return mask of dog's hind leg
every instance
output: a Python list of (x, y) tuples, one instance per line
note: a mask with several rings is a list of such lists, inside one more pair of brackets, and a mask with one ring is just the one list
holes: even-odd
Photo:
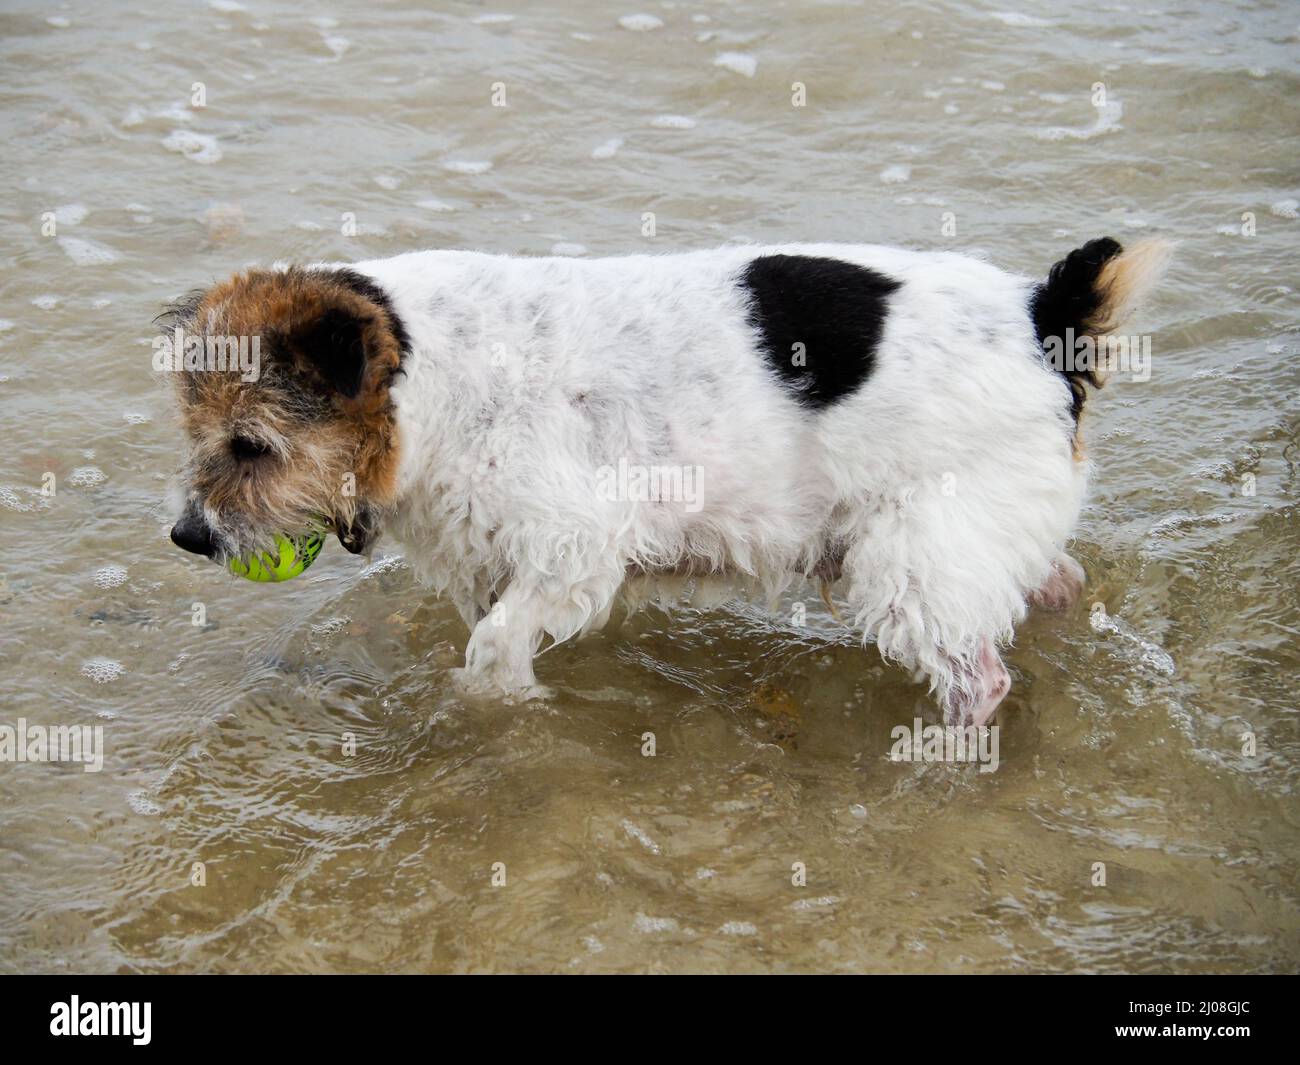
[(993, 642), (988, 639), (980, 639), (971, 654), (953, 657), (942, 701), (945, 724), (964, 727), (985, 725), (1010, 689), (1010, 677)]
[(853, 536), (843, 564), (848, 598), (865, 643), (873, 636), (882, 656), (922, 675), (928, 681), (949, 725), (985, 725), (1009, 690), (1010, 678), (997, 650), (1025, 613), (1024, 569), (1018, 544), (980, 520), (979, 509), (961, 510), (960, 503), (935, 495), (916, 498), (892, 507), (879, 507)]
[(1053, 562), (1048, 576), (1040, 586), (1028, 596), (1029, 606), (1049, 610), (1065, 610), (1077, 601), (1086, 584), (1086, 574), (1083, 568), (1077, 561), (1062, 553)]

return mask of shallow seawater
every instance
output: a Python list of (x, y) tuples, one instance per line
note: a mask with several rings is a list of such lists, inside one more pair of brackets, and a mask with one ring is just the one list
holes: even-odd
[[(1299, 11), (1289, 2), (1072, 5), (1003, 0), (908, 4), (448, 3), (432, 9), (340, 0), (314, 15), (280, 0), (166, 5), (18, 0), (0, 13), (2, 110), (0, 297), (0, 723), (103, 726), (104, 767), (0, 762), (0, 968), (13, 971), (1278, 971), (1300, 966), (1298, 385)], [(308, 575), (281, 588), (249, 585), (172, 548), (167, 491), (182, 454), (166, 386), (150, 370), (152, 320), (166, 300), (251, 262), (375, 257), (430, 246), (587, 255), (709, 246), (732, 240), (843, 239), (973, 251), (1036, 276), (1069, 249), (1104, 234), (1175, 236), (1179, 254), (1165, 287), (1137, 325), (1153, 337), (1150, 381), (1116, 381), (1091, 406), (1086, 439), (1097, 470), (1075, 551), (1090, 574), (1086, 600), (1066, 615), (1031, 617), (1008, 656), (1015, 686), (1000, 715), (999, 769), (890, 760), (892, 728), (936, 716), (922, 690), (839, 627), (810, 592), (803, 625), (795, 602), (635, 615), (587, 641), (546, 653), (538, 671), (556, 696), (533, 706), (464, 702), (447, 682), (467, 636), (450, 606), (424, 595), (392, 544), (367, 562), (330, 545)]]

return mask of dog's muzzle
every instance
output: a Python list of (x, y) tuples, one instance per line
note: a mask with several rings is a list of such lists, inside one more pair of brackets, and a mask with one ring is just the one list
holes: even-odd
[(213, 532), (207, 524), (198, 508), (191, 504), (172, 528), (170, 535), (173, 542), (184, 550), (210, 558), (214, 555), (216, 548)]

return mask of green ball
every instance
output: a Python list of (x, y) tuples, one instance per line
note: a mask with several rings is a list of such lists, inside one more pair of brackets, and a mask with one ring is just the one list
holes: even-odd
[(324, 534), (318, 531), (292, 538), (282, 534), (275, 535), (275, 544), (278, 551), (278, 559), (267, 552), (250, 555), (247, 562), (233, 558), (228, 564), (232, 573), (256, 582), (281, 582), (289, 580), (305, 571), (313, 562), (324, 544)]

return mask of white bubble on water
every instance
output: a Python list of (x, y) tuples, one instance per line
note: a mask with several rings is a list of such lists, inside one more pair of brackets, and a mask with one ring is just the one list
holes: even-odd
[(714, 65), (731, 71), (748, 78), (754, 78), (757, 69), (758, 61), (754, 56), (745, 53), (735, 52), (724, 52), (714, 58)]
[(12, 320), (4, 319), (0, 319), (0, 332), (8, 331), (14, 327), (14, 323)]
[(119, 587), (128, 580), (128, 569), (120, 564), (109, 564), (102, 567), (95, 572), (93, 579), (95, 585), (100, 588), (109, 589)]
[(551, 249), (552, 254), (558, 256), (576, 257), (586, 255), (588, 250), (584, 245), (579, 243), (567, 242), (556, 242)]
[(904, 183), (910, 180), (912, 169), (910, 165), (904, 164), (893, 164), (881, 170), (879, 176), (880, 180), (886, 184)]
[(1295, 219), (1300, 216), (1300, 200), (1292, 198), (1280, 200), (1271, 205), (1270, 210), (1273, 215), (1284, 218), (1291, 219)]
[(363, 580), (394, 572), (405, 565), (404, 555), (398, 554), (381, 556), (366, 566), (359, 575)]
[(174, 102), (166, 107), (154, 112), (154, 117), (169, 121), (185, 123), (193, 120), (195, 112), (184, 102)]
[[(1126, 655), (1155, 672), (1167, 677), (1176, 674), (1176, 664), (1171, 655), (1156, 643), (1142, 635), (1125, 621), (1102, 610), (1097, 610), (1090, 613), (1089, 619), (1090, 627), (1099, 634), (1117, 637)], [(1157, 533), (1157, 528), (1152, 528), (1152, 534)]]
[(78, 204), (67, 204), (54, 209), (55, 222), (59, 225), (75, 226), (84, 220), (89, 212), (85, 206)]
[(1048, 21), (1038, 17), (1017, 12), (1005, 11), (989, 12), (989, 17), (1006, 25), (1019, 28), (1038, 27), (1045, 27), (1052, 24)]
[(32, 305), (44, 310), (51, 310), (55, 308), (59, 305), (60, 301), (57, 296), (50, 294), (46, 294), (34, 298), (30, 301)]
[(397, 176), (385, 174), (381, 174), (374, 177), (375, 183), (382, 188), (389, 190), (393, 190), (399, 187), (401, 183), (401, 179)]
[(612, 158), (622, 146), (624, 142), (622, 138), (615, 137), (604, 142), (592, 150), (591, 155), (592, 159), (600, 160)]
[(311, 626), (311, 633), (316, 636), (327, 637), (335, 635), (345, 630), (351, 622), (350, 616), (333, 616)]
[(57, 28), (67, 28), (71, 26), (71, 21), (67, 18), (63, 16), (48, 16), (45, 21), (51, 26)]
[(75, 469), (70, 473), (67, 479), (68, 483), (77, 487), (93, 487), (103, 483), (107, 480), (107, 476), (98, 466), (82, 466)]
[(451, 212), (455, 210), (454, 206), (436, 198), (426, 198), (416, 202), (416, 206), (423, 209), (438, 212)]
[(351, 46), (352, 42), (348, 38), (335, 35), (331, 35), (323, 37), (323, 42), (335, 57), (337, 59), (341, 58)]
[(806, 911), (833, 907), (841, 901), (840, 897), (832, 895), (828, 895), (805, 899), (798, 899), (791, 903), (790, 908), (797, 911)]
[(19, 512), (26, 512), (32, 508), (23, 503), (14, 489), (8, 486), (0, 486), (0, 507)]
[(1097, 118), (1091, 126), (1075, 128), (1067, 127), (1054, 127), (1039, 131), (1037, 137), (1042, 140), (1053, 141), (1066, 139), (1087, 140), (1105, 134), (1119, 131), (1123, 128), (1120, 121), (1123, 114), (1122, 102), (1112, 96), (1103, 107), (1097, 109)]
[(727, 921), (719, 929), (720, 934), (735, 936), (752, 936), (758, 934), (758, 927), (749, 921)]
[(514, 21), (515, 17), (513, 14), (501, 13), (485, 13), (477, 16), (472, 20), (474, 24), (481, 25), (491, 25), (506, 24)]
[(104, 265), (118, 261), (121, 257), (118, 252), (104, 244), (87, 239), (64, 236), (57, 238), (58, 245), (77, 266)]
[(651, 14), (633, 14), (620, 17), (618, 23), (624, 29), (635, 32), (647, 32), (663, 27), (663, 20)]
[(174, 131), (161, 141), (162, 145), (170, 151), (180, 153), (190, 160), (203, 165), (210, 165), (222, 159), (223, 152), (215, 136), (197, 133), (191, 130), (179, 129)]
[(696, 128), (696, 120), (687, 116), (679, 115), (665, 114), (659, 115), (652, 119), (650, 124), (655, 128), (668, 129), (678, 129), (683, 130)]
[(649, 852), (657, 855), (661, 853), (659, 845), (642, 829), (627, 819), (622, 819), (621, 826), (628, 835), (639, 843)]
[(633, 929), (637, 932), (643, 934), (652, 934), (666, 932), (677, 931), (680, 926), (676, 919), (669, 917), (654, 917), (638, 912), (633, 923)]
[(487, 173), (493, 169), (493, 162), (489, 160), (444, 160), (443, 168), (453, 173), (465, 175), (479, 175)]
[(103, 657), (94, 657), (83, 662), (80, 670), (83, 675), (100, 684), (108, 683), (118, 678), (124, 671), (124, 666), (117, 661)]
[(145, 816), (160, 816), (163, 812), (163, 807), (144, 791), (140, 790), (127, 794), (127, 803), (133, 812)]

